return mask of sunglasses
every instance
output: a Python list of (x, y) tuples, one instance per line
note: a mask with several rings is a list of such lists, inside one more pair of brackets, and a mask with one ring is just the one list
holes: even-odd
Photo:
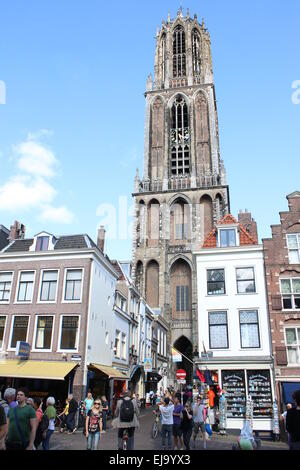
[(95, 402), (95, 405), (100, 405), (100, 402)]

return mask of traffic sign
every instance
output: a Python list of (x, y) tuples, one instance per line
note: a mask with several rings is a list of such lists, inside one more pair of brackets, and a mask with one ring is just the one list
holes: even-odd
[(176, 379), (179, 380), (185, 380), (186, 378), (186, 371), (183, 369), (178, 369), (176, 373)]
[(182, 385), (186, 384), (186, 380), (184, 379), (177, 379), (177, 383), (180, 384), (184, 384)]

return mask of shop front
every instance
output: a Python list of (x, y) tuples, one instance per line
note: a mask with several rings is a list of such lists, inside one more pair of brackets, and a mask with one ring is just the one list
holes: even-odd
[(25, 387), (28, 389), (30, 398), (37, 396), (43, 399), (49, 396), (54, 396), (58, 408), (62, 406), (68, 394), (73, 392), (73, 384), (75, 375), (79, 362), (51, 361), (17, 360), (8, 360), (0, 361), (0, 386), (1, 390), (10, 387), (16, 388)]
[[(199, 369), (203, 376), (207, 375), (207, 370), (213, 379), (210, 389), (214, 392), (216, 385), (225, 392), (226, 404), (226, 429), (242, 429), (249, 404), (249, 396), (253, 405), (253, 431), (272, 431), (273, 404), (274, 398), (273, 374), (270, 366), (261, 364), (254, 365), (236, 364), (208, 365), (204, 369), (202, 363)], [(215, 397), (211, 404), (216, 408), (218, 407), (217, 393), (213, 393)]]
[(152, 372), (154, 371), (150, 372), (147, 372), (145, 384), (145, 390), (146, 394), (152, 391), (156, 393), (157, 391), (158, 383), (162, 380), (162, 376), (156, 372)]

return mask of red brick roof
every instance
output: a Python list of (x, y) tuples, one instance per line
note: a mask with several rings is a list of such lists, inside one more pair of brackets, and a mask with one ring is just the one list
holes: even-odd
[[(238, 222), (231, 214), (227, 214), (219, 221), (217, 225), (225, 225), (238, 224), (239, 231), (240, 241), (240, 246), (250, 245), (254, 245), (258, 244), (258, 240), (253, 238), (246, 230), (243, 225), (238, 223)], [(203, 248), (217, 248), (217, 230), (215, 226), (209, 233), (206, 237), (203, 244)]]

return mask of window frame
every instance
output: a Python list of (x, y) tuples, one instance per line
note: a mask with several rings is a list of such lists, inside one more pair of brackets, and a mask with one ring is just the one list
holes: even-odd
[[(285, 344), (287, 355), (287, 367), (292, 367), (299, 368), (300, 366), (300, 335), (299, 333), (297, 348), (298, 348), (298, 352), (299, 362), (295, 363), (291, 363), (289, 362), (288, 347), (286, 334), (286, 330), (288, 329), (292, 329), (296, 330), (296, 334), (298, 337), (297, 329), (300, 329), (300, 326), (293, 325), (289, 325), (284, 328), (284, 334)], [(291, 346), (290, 344), (289, 346)]]
[(3, 270), (5, 271), (0, 271), (0, 275), (3, 274), (12, 274), (11, 282), (11, 286), (9, 295), (9, 299), (7, 300), (1, 300), (0, 298), (0, 305), (5, 305), (9, 304), (11, 300), (12, 290), (13, 285), (14, 277), (15, 272), (13, 271), (7, 270), (9, 271)]
[[(44, 252), (49, 250), (50, 240), (50, 235), (40, 235), (36, 237), (35, 250), (37, 252)], [(37, 249), (37, 246), (40, 239), (42, 239), (41, 246), (43, 246), (43, 243), (46, 238), (48, 241), (47, 245), (47, 249)]]
[[(70, 304), (77, 304), (82, 303), (83, 292), (84, 276), (85, 272), (85, 268), (83, 267), (66, 267), (64, 270), (64, 277), (62, 293), (62, 298), (61, 303)], [(80, 299), (78, 300), (65, 300), (66, 288), (67, 272), (72, 270), (75, 271), (81, 270), (82, 272), (81, 288)]]
[[(238, 227), (225, 227), (223, 226), (218, 228), (218, 247), (221, 248), (233, 248), (239, 246), (240, 246), (239, 234), (237, 228)], [(221, 232), (223, 231), (227, 231), (225, 232), (234, 231), (235, 233), (235, 245), (230, 245), (222, 246), (221, 243)]]
[[(240, 344), (241, 350), (257, 350), (262, 348), (262, 345), (260, 331), (260, 324), (259, 319), (260, 317), (258, 308), (249, 308), (245, 309), (238, 309), (239, 321), (240, 340)], [(259, 346), (252, 347), (250, 346), (246, 347), (242, 345), (242, 325), (257, 325), (258, 342)], [(245, 312), (246, 311), (255, 311), (257, 315), (257, 323), (241, 323), (241, 312)]]
[[(290, 234), (286, 234), (286, 245), (288, 253), (288, 256), (289, 264), (296, 264), (296, 265), (300, 264), (300, 233), (288, 233)], [(296, 251), (296, 249), (293, 250), (289, 248), (289, 244), (288, 240), (289, 236), (297, 236), (297, 240), (298, 248), (297, 247), (299, 261), (297, 262), (299, 263), (291, 263), (290, 260), (290, 251)]]
[(8, 321), (8, 315), (6, 314), (0, 314), (0, 317), (4, 317), (5, 318), (5, 322), (2, 341), (2, 346), (0, 346), (0, 351), (4, 351), (6, 349), (4, 348), (3, 348), (5, 336), (6, 336)]
[[(31, 351), (34, 352), (52, 352), (53, 346), (54, 331), (55, 327), (55, 322), (56, 318), (55, 315), (51, 314), (36, 314), (35, 317), (34, 329), (33, 340)], [(48, 349), (36, 348), (36, 340), (37, 334), (38, 318), (40, 317), (52, 317), (53, 319), (51, 336), (50, 349)]]
[[(219, 268), (206, 268), (206, 296), (210, 297), (215, 296), (227, 295), (226, 290), (226, 271), (225, 267), (221, 267)], [(209, 293), (208, 288), (209, 282), (212, 283), (216, 283), (212, 281), (208, 281), (208, 271), (218, 271), (222, 270), (224, 271), (224, 281), (216, 281), (219, 282), (224, 282), (224, 292), (220, 294), (216, 293)]]
[[(15, 295), (15, 299), (14, 304), (21, 304), (25, 305), (32, 304), (33, 302), (35, 291), (36, 272), (36, 269), (28, 269), (22, 270), (21, 268), (18, 273), (18, 277), (16, 287)], [(32, 296), (31, 301), (19, 301), (18, 299), (20, 284), (21, 273), (32, 272), (33, 272), (33, 279)]]
[[(62, 314), (60, 315), (59, 328), (58, 341), (57, 348), (57, 352), (68, 353), (75, 353), (79, 351), (80, 335), (81, 315), (76, 313), (72, 314)], [(62, 329), (63, 316), (64, 317), (77, 317), (79, 318), (77, 331), (76, 340), (76, 348), (74, 349), (61, 349)]]
[[(228, 350), (230, 349), (229, 338), (228, 318), (228, 310), (209, 310), (208, 313), (208, 323), (209, 343), (209, 349), (212, 350), (220, 351), (224, 350)], [(227, 343), (227, 347), (213, 348), (211, 345), (211, 325), (212, 327), (217, 326), (224, 326), (225, 324), (210, 325), (210, 314), (212, 314), (213, 313), (225, 313), (226, 315), (226, 333)]]
[[(58, 289), (60, 277), (60, 269), (58, 268), (53, 268), (47, 269), (45, 268), (40, 271), (39, 289), (38, 292), (38, 299), (36, 303), (39, 304), (55, 304), (57, 303), (58, 293)], [(44, 272), (54, 272), (56, 271), (57, 273), (56, 290), (55, 295), (55, 299), (54, 301), (46, 300), (41, 300), (42, 289), (43, 281), (43, 276)]]
[[(121, 348), (120, 355), (122, 360), (127, 360), (127, 337), (126, 333), (122, 332), (121, 333)], [(123, 344), (124, 346), (124, 351), (123, 350)], [(123, 351), (124, 353), (123, 355)]]
[(13, 314), (12, 317), (10, 327), (10, 332), (8, 344), (7, 351), (16, 351), (16, 347), (11, 347), (11, 345), (13, 334), (15, 317), (27, 317), (28, 319), (27, 329), (25, 342), (28, 343), (29, 334), (30, 328), (31, 319), (31, 315), (25, 314)]
[[(114, 347), (115, 351), (114, 354), (115, 358), (120, 359), (121, 359), (121, 331), (117, 329), (115, 331), (114, 343)], [(118, 341), (116, 347), (116, 340)]]
[[(295, 305), (295, 296), (298, 296), (300, 300), (300, 293), (293, 293), (293, 285), (292, 281), (295, 280), (299, 280), (300, 282), (300, 276), (298, 277), (283, 277), (279, 278), (279, 282), (280, 292), (282, 304), (282, 311), (300, 311), (300, 308), (296, 308)], [(282, 292), (282, 285), (281, 281), (284, 280), (288, 280), (290, 283), (291, 288), (291, 292), (290, 294)], [(291, 297), (292, 305), (292, 307), (290, 308), (286, 308), (284, 307), (283, 298), (289, 296)]]
[[(256, 272), (255, 267), (256, 266), (237, 266), (235, 267), (236, 281), (236, 294), (239, 295), (250, 295), (257, 294)], [(239, 292), (238, 289), (239, 282), (248, 281), (252, 280), (253, 279), (248, 279), (238, 280), (237, 274), (237, 270), (241, 269), (252, 269), (253, 271), (253, 272), (254, 292)]]

